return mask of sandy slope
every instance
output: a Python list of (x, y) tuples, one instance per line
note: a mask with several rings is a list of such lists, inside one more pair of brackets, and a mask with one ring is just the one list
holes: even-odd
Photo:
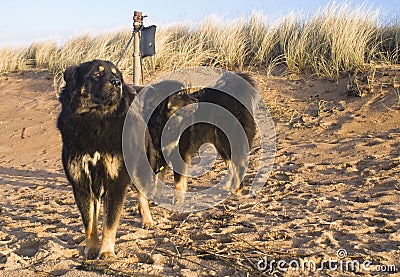
[[(354, 87), (346, 77), (337, 81), (283, 77), (268, 78), (257, 76), (260, 90), (272, 113), (276, 124), (277, 142), (276, 162), (272, 174), (257, 197), (235, 196), (212, 209), (203, 212), (180, 214), (155, 206), (151, 208), (158, 225), (155, 230), (141, 230), (135, 193), (130, 192), (117, 237), (117, 259), (112, 262), (81, 263), (84, 235), (71, 190), (64, 176), (60, 160), (61, 142), (55, 123), (60, 108), (52, 84), (52, 78), (45, 72), (38, 71), (0, 77), (0, 276), (98, 276), (104, 274), (127, 276), (138, 274), (145, 276), (171, 275), (190, 276), (241, 276), (262, 274), (257, 268), (258, 262), (266, 257), (269, 266), (272, 259), (286, 261), (285, 268), (312, 261), (323, 270), (288, 270), (285, 276), (370, 276), (379, 275), (378, 269), (388, 269), (393, 276), (400, 272), (400, 127), (399, 68), (380, 68), (372, 75), (374, 79), (359, 78), (359, 88), (367, 93), (362, 97), (349, 97), (347, 92)], [(219, 176), (224, 164), (219, 162), (211, 173), (199, 180), (192, 180), (191, 187), (207, 184), (207, 179)], [(366, 262), (368, 271), (350, 272), (346, 266), (347, 261)], [(283, 275), (275, 262), (264, 274)], [(324, 261), (335, 260), (342, 262), (336, 270)], [(249, 183), (256, 170), (251, 167), (244, 182)], [(336, 252), (344, 248), (348, 255), (339, 259)], [(259, 148), (252, 149), (252, 160), (257, 160)]]

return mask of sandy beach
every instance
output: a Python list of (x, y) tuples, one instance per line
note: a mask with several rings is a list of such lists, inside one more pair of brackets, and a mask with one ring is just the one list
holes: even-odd
[[(153, 204), (151, 209), (158, 226), (153, 230), (142, 230), (137, 206), (136, 191), (130, 190), (116, 238), (116, 259), (111, 261), (83, 261), (84, 234), (80, 216), (74, 201), (72, 190), (65, 177), (61, 161), (61, 138), (55, 124), (60, 108), (52, 77), (47, 71), (31, 71), (0, 76), (0, 196), (0, 276), (259, 276), (378, 276), (385, 274), (400, 277), (400, 67), (379, 67), (355, 78), (345, 76), (336, 81), (316, 78), (302, 78), (290, 75), (270, 77), (255, 75), (259, 90), (274, 119), (276, 131), (276, 157), (274, 167), (262, 190), (254, 198), (247, 195), (233, 196), (211, 209), (193, 213), (175, 213)], [(210, 173), (190, 181), (188, 190), (198, 188), (218, 177), (224, 169), (224, 162), (218, 161)], [(245, 189), (256, 172), (253, 162), (247, 172), (244, 181)], [(256, 146), (251, 150), (251, 160), (256, 162), (260, 148)], [(167, 180), (172, 181), (170, 169)]]

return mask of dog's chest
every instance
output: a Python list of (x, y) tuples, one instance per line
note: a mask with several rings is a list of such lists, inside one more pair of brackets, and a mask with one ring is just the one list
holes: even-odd
[[(121, 155), (108, 153), (103, 153), (96, 151), (93, 153), (86, 153), (73, 157), (68, 163), (68, 170), (75, 184), (85, 186), (89, 185), (93, 190), (100, 190), (109, 183), (118, 179), (123, 172), (123, 166), (124, 164)], [(102, 192), (97, 191), (96, 195)]]
[(63, 139), (63, 144), (68, 151), (78, 152), (82, 153), (82, 157), (86, 154), (87, 158), (95, 160), (98, 159), (94, 153), (97, 152), (101, 154), (101, 158), (106, 158), (103, 153), (119, 153), (123, 150), (121, 149), (122, 141), (122, 133), (124, 121), (123, 117), (98, 118), (93, 115), (86, 115), (82, 116), (71, 116), (59, 119), (59, 126)]
[(107, 153), (101, 154), (97, 151), (92, 155), (87, 153), (82, 156), (81, 161), (81, 166), (84, 172), (87, 176), (96, 175), (104, 175), (106, 176), (98, 176), (108, 178), (112, 180), (118, 178), (119, 172), (121, 165), (121, 161), (119, 155), (115, 155)]

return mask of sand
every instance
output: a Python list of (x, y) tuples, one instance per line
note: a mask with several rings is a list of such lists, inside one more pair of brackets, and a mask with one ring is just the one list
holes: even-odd
[[(52, 76), (45, 71), (33, 71), (0, 77), (0, 240), (0, 276), (243, 276), (271, 275), (276, 276), (377, 276), (383, 274), (400, 275), (400, 68), (380, 67), (356, 78), (344, 77), (336, 81), (314, 78), (302, 78), (289, 75), (277, 77), (256, 76), (260, 91), (274, 118), (277, 138), (276, 160), (271, 174), (261, 192), (255, 198), (247, 195), (233, 196), (211, 209), (192, 213), (176, 213), (152, 204), (153, 217), (158, 223), (154, 230), (141, 230), (135, 191), (129, 191), (116, 239), (116, 259), (112, 261), (95, 261), (83, 262), (84, 233), (80, 217), (73, 198), (72, 190), (63, 173), (61, 161), (61, 139), (55, 125), (60, 108), (54, 88)], [(189, 184), (190, 189), (200, 188), (222, 174), (225, 165), (219, 161), (207, 176), (193, 180)], [(251, 163), (244, 182), (248, 185), (255, 173), (255, 163)], [(259, 149), (256, 145), (251, 151), (253, 161), (257, 160)], [(306, 268), (313, 262), (317, 268)]]

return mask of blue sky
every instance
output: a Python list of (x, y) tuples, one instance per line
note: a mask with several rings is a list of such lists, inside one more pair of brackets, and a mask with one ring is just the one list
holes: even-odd
[[(145, 25), (155, 24), (159, 26), (180, 21), (198, 22), (209, 15), (217, 15), (225, 19), (229, 19), (241, 16), (248, 16), (254, 11), (261, 11), (269, 17), (276, 19), (287, 15), (290, 11), (301, 12), (305, 14), (312, 13), (321, 6), (325, 6), (329, 1), (321, 0), (287, 0), (283, 1), (271, 0), (212, 0), (190, 1), (179, 0), (165, 1), (158, 0), (154, 1), (146, 0), (138, 1), (130, 0), (98, 1), (70, 0), (61, 1), (49, 0), (8, 0), (2, 2), (0, 6), (0, 47), (28, 45), (32, 42), (50, 39), (61, 43), (75, 36), (87, 33), (95, 34), (122, 28), (130, 28), (132, 23), (132, 15), (134, 10), (142, 11), (149, 16), (145, 21)], [(364, 2), (375, 9), (381, 7), (383, 13), (400, 18), (400, 0), (370, 0), (362, 1), (354, 0), (350, 2), (356, 5)]]

